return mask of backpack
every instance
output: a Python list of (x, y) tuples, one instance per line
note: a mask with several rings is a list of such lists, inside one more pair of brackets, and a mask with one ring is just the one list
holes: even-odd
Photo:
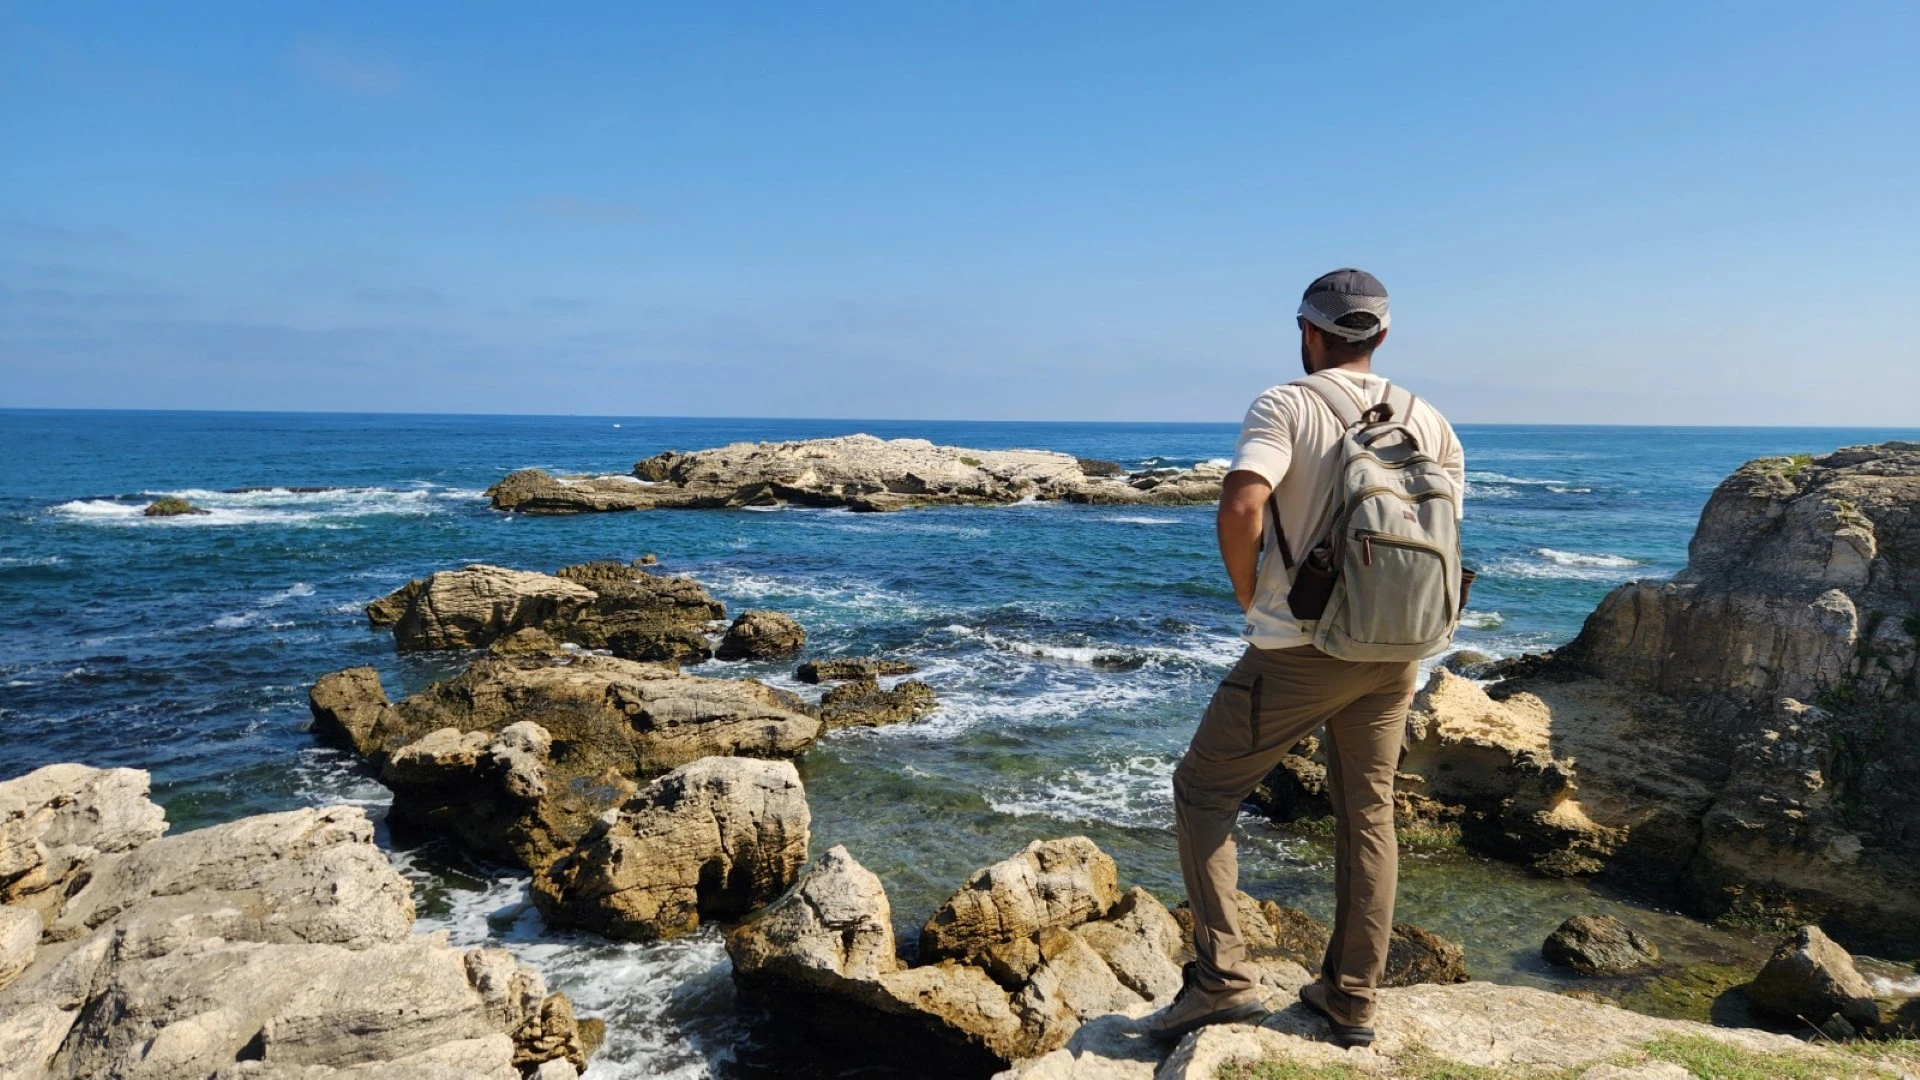
[(1363, 410), (1335, 377), (1322, 373), (1295, 381), (1332, 409), (1344, 431), (1335, 456), (1338, 469), (1324, 535), (1297, 567), (1278, 521), (1278, 501), (1271, 503), (1281, 555), (1294, 575), (1288, 603), (1295, 617), (1312, 624), (1312, 644), (1329, 655), (1351, 661), (1417, 661), (1448, 648), (1464, 604), (1456, 493), (1440, 462), (1425, 453), (1409, 423), (1417, 398), (1390, 384), (1381, 402)]

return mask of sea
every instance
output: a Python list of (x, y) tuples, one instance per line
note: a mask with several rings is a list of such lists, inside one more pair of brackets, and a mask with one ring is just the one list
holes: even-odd
[[(870, 514), (799, 508), (525, 517), (491, 511), (482, 491), (513, 469), (619, 473), (658, 451), (864, 432), (986, 449), (1045, 448), (1147, 468), (1226, 459), (1237, 431), (1232, 424), (1028, 423), (0, 410), (0, 780), (60, 761), (146, 769), (176, 831), (299, 806), (353, 802), (381, 820), (389, 795), (363, 765), (312, 740), (306, 692), (324, 672), (370, 663), (396, 698), (458, 672), (467, 656), (396, 653), (390, 634), (369, 628), (362, 607), (415, 577), (476, 562), (547, 571), (579, 561), (658, 555), (661, 572), (693, 576), (729, 607), (783, 610), (804, 624), (811, 656), (888, 654), (918, 664), (941, 704), (924, 722), (830, 734), (799, 763), (813, 811), (813, 851), (841, 844), (883, 880), (904, 939), (973, 871), (1043, 837), (1087, 834), (1116, 858), (1123, 878), (1175, 903), (1180, 897), (1169, 785), (1172, 770), (1215, 683), (1239, 653), (1237, 612), (1214, 548), (1212, 508), (1031, 504)], [(1459, 429), (1468, 457), (1464, 551), (1479, 575), (1458, 645), (1505, 656), (1565, 643), (1609, 588), (1679, 571), (1701, 508), (1718, 481), (1746, 460), (1920, 435), (1918, 430), (1471, 426)], [(736, 1005), (719, 928), (648, 946), (547, 931), (528, 901), (525, 877), (434, 843), (399, 845), (381, 828), (381, 841), (416, 886), (421, 929), (513, 949), (611, 1030), (590, 1075), (611, 1078), (835, 1075), (784, 1056), (760, 1017)], [(1569, 981), (1539, 961), (1539, 943), (1569, 914), (1609, 911), (1644, 929), (1676, 960), (1759, 964), (1769, 943), (1567, 880), (1547, 880), (1449, 847), (1406, 852), (1397, 915), (1462, 942), (1475, 978), (1556, 987)], [(1241, 830), (1243, 887), (1328, 917), (1332, 890), (1327, 843), (1246, 815)], [(796, 688), (791, 664), (709, 662), (695, 672)], [(161, 494), (186, 498), (210, 514), (150, 520), (140, 510)]]

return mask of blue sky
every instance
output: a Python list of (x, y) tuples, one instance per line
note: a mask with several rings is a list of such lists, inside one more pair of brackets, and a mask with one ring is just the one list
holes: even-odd
[(0, 406), (1233, 421), (1257, 390), (1298, 373), (1293, 308), (1306, 281), (1341, 264), (1372, 269), (1393, 291), (1396, 325), (1378, 364), (1464, 421), (1920, 425), (1920, 4), (563, 4), (100, 4), (0, 3)]

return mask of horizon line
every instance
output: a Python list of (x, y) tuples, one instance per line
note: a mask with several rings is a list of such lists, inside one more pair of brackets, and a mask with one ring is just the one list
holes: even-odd
[[(408, 417), (487, 419), (570, 419), (624, 421), (672, 420), (687, 421), (925, 424), (1040, 425), (1210, 426), (1239, 428), (1239, 421), (1179, 420), (1096, 420), (974, 419), (744, 415), (667, 415), (592, 413), (504, 413), (414, 412), (387, 410), (188, 409), (171, 409), (47, 406), (0, 406), (0, 414), (59, 413), (99, 413), (160, 416), (244, 415), (263, 416)], [(1920, 431), (1920, 426), (1843, 424), (1743, 425), (1680, 425), (1612, 423), (1555, 423), (1492, 421), (1466, 421), (1452, 425), (1457, 428), (1540, 428), (1573, 429), (1602, 428), (1711, 431), (1785, 431), (1808, 430), (1849, 431)]]

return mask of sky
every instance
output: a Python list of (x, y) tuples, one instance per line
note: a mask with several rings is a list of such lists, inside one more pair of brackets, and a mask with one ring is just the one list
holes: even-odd
[(1233, 421), (1261, 389), (1300, 374), (1294, 310), (1305, 283), (1329, 268), (1363, 266), (1389, 286), (1395, 319), (1376, 369), (1438, 403), (1455, 422), (1854, 425), (1920, 425), (1920, 3), (1400, 4), (869, 3), (564, 4), (0, 3), (0, 406), (874, 418)]

